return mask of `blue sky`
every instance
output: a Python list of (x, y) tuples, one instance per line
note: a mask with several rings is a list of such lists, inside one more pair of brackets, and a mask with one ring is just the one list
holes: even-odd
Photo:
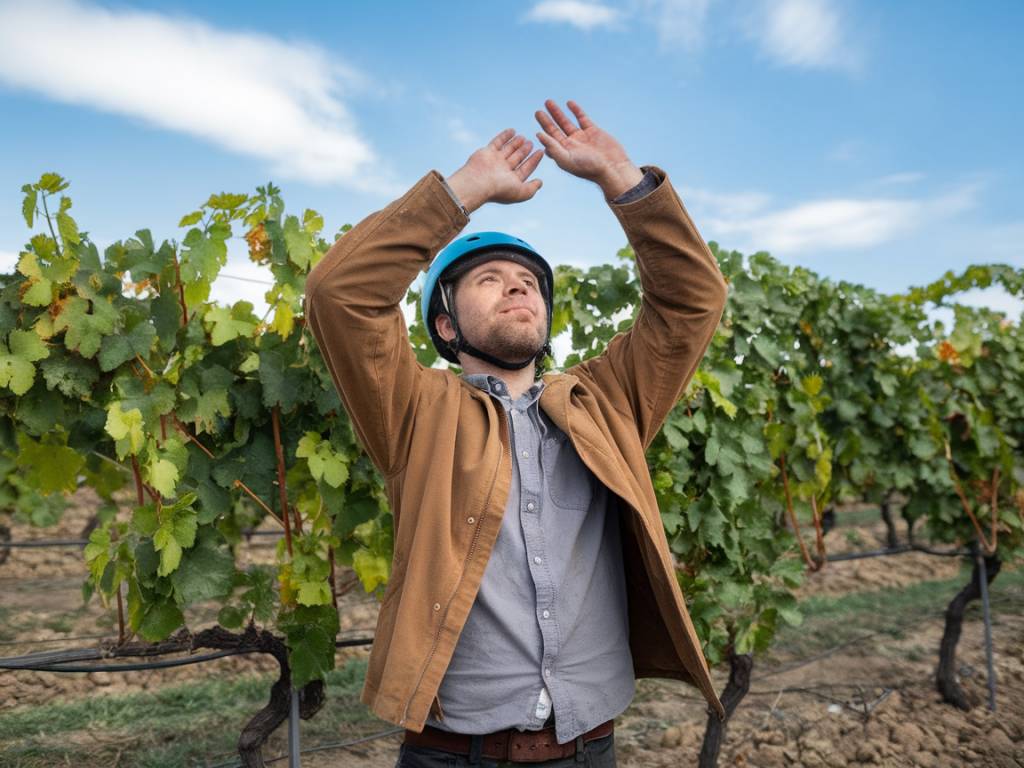
[[(159, 238), (184, 236), (176, 221), (215, 191), (248, 191), (273, 179), (293, 213), (310, 206), (324, 215), (328, 234), (386, 205), (433, 167), (448, 176), (477, 148), (508, 126), (534, 140), (544, 99), (576, 100), (597, 123), (617, 137), (635, 163), (665, 168), (704, 238), (741, 251), (767, 250), (785, 262), (894, 293), (973, 263), (999, 261), (1024, 267), (1024, 95), (1015, 79), (1024, 71), (1019, 34), (1024, 25), (1024, 2), (963, 3), (788, 0), (737, 3), (703, 0), (386, 3), (0, 2), (0, 267), (8, 268), (30, 235), (20, 215), (21, 185), (52, 169), (70, 179), (75, 217), (101, 247), (147, 226)], [(499, 229), (522, 236), (555, 263), (593, 264), (611, 260), (626, 239), (595, 185), (568, 175), (546, 157), (535, 173), (545, 184), (532, 200), (515, 206), (489, 205), (476, 212), (465, 231)], [(261, 302), (262, 285), (224, 278), (216, 296)], [(225, 274), (261, 279), (238, 241)], [(1019, 313), (1022, 303), (991, 290), (966, 299)]]

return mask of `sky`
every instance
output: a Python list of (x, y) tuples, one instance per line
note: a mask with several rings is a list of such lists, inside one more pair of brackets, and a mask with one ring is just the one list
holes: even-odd
[[(979, 3), (845, 0), (667, 0), (496, 2), (265, 3), (261, 2), (0, 2), (0, 269), (9, 270), (31, 235), (21, 215), (21, 185), (50, 170), (69, 178), (74, 217), (101, 248), (147, 227), (157, 239), (185, 237), (176, 222), (215, 192), (250, 192), (270, 180), (280, 187), (290, 214), (313, 208), (325, 217), (325, 236), (384, 207), (433, 169), (447, 177), (504, 128), (513, 128), (539, 146), (535, 113), (551, 97), (567, 112), (570, 98), (619, 141), (635, 164), (664, 169), (704, 239), (747, 254), (764, 249), (783, 262), (887, 292), (899, 292), (975, 263), (1007, 263), (1024, 268), (1024, 96), (1022, 92), (1024, 3), (1012, 0)], [(563, 171), (546, 156), (533, 175), (544, 187), (527, 203), (483, 206), (463, 231), (502, 230), (523, 238), (550, 261), (584, 267), (611, 261), (627, 240), (597, 186)], [(250, 262), (238, 237), (214, 294), (220, 301), (249, 300), (261, 308), (267, 274)], [(1019, 314), (1024, 303), (999, 289), (971, 292), (962, 300)]]

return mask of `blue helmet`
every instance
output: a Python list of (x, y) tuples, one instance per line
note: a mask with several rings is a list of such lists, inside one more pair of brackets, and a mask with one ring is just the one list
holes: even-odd
[[(421, 317), (438, 352), (449, 362), (459, 364), (457, 352), (463, 351), (507, 370), (521, 369), (534, 360), (541, 361), (545, 355), (551, 354), (550, 335), (553, 306), (553, 272), (547, 261), (524, 240), (502, 232), (487, 231), (468, 234), (454, 240), (435, 257), (422, 282), (421, 301)], [(474, 347), (463, 337), (456, 317), (453, 290), (455, 279), (473, 267), (494, 259), (507, 259), (521, 263), (537, 274), (547, 311), (547, 341), (537, 353), (523, 361), (512, 362), (500, 360)], [(449, 314), (456, 336), (452, 341), (446, 341), (436, 332), (434, 321), (439, 314)]]

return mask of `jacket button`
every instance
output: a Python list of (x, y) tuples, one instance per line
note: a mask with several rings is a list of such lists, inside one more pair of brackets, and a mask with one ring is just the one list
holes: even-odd
[(435, 611), (439, 611), (441, 607), (439, 603), (435, 603), (433, 606), (433, 610)]
[(471, 516), (467, 518), (467, 522), (470, 524), (474, 524), (475, 522), (475, 517)]

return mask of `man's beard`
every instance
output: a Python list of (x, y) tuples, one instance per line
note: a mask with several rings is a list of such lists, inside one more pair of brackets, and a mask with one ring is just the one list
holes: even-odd
[(539, 352), (545, 343), (545, 339), (541, 337), (541, 332), (536, 326), (513, 322), (496, 323), (486, 334), (478, 334), (472, 329), (465, 337), (473, 346), (501, 360), (509, 362), (516, 362), (533, 357)]

